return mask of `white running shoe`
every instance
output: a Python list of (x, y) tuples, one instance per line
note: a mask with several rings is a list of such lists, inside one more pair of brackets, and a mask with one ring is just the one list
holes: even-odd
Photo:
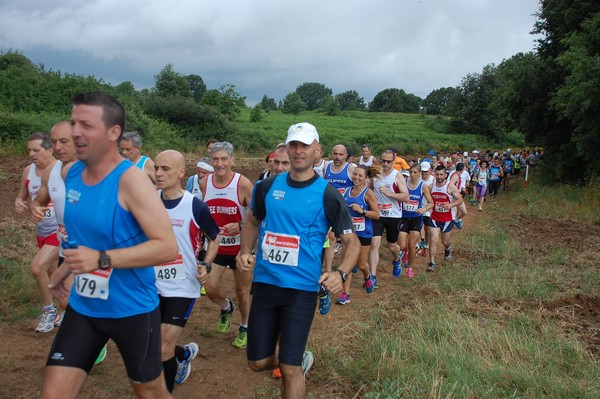
[(49, 332), (53, 330), (55, 326), (54, 324), (57, 317), (57, 312), (55, 308), (53, 311), (41, 313), (43, 314), (38, 317), (38, 324), (35, 331), (42, 333)]

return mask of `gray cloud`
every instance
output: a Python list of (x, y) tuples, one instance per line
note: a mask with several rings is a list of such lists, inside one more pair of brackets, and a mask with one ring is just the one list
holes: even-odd
[(86, 75), (92, 74), (112, 83), (131, 81), (139, 88), (153, 86), (155, 74), (167, 63), (172, 63), (180, 74), (200, 74), (211, 89), (230, 82), (252, 103), (266, 94), (279, 100), (303, 82), (320, 82), (332, 88), (335, 93), (353, 89), (358, 91), (368, 102), (379, 91), (389, 87), (397, 87), (423, 97), (436, 88), (457, 85), (466, 73), (479, 71), (488, 63), (498, 63), (518, 52), (533, 50), (534, 38), (530, 33), (538, 6), (537, 0), (397, 0), (345, 1), (223, 0), (219, 1), (199, 0), (166, 1), (150, 0), (107, 0), (85, 1), (14, 0), (0, 3), (0, 50), (18, 49), (35, 62), (44, 64), (49, 68)]

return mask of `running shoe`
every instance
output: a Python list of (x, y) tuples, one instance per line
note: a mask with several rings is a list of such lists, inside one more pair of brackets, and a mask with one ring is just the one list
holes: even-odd
[(423, 249), (427, 246), (424, 240), (421, 240), (420, 245), (419, 243), (419, 248)]
[(401, 259), (404, 267), (408, 267), (408, 251), (404, 251), (404, 252)]
[(189, 376), (191, 372), (191, 363), (195, 358), (199, 352), (199, 348), (198, 344), (194, 342), (190, 342), (183, 347), (185, 351), (188, 355), (185, 359), (181, 361), (177, 359), (177, 370), (175, 380), (175, 384), (182, 384)]
[(281, 369), (278, 367), (272, 370), (272, 377), (276, 379), (281, 379), (282, 377)]
[(364, 282), (363, 287), (367, 293), (372, 293), (375, 287), (373, 280), (373, 279), (370, 275)]
[(331, 308), (331, 300), (330, 295), (328, 291), (325, 291), (325, 293), (319, 296), (319, 313), (322, 315), (327, 315), (329, 312)]
[(400, 263), (400, 259), (396, 261), (392, 261), (393, 269), (393, 273), (392, 273), (394, 278), (399, 278), (402, 272), (401, 264)]
[(247, 347), (247, 328), (245, 327), (240, 326), (239, 328), (238, 335), (234, 341), (232, 343), (233, 346), (240, 349), (243, 349)]
[(409, 278), (413, 278), (414, 276), (414, 274), (412, 268), (408, 267), (407, 270), (407, 277)]
[(482, 211), (482, 207), (481, 203), (479, 203), (478, 208), (479, 211)]
[(379, 287), (379, 285), (377, 279), (375, 275), (371, 275), (374, 285), (374, 289), (378, 289)]
[(206, 290), (204, 284), (202, 287), (201, 285), (200, 295), (203, 296), (207, 295)]
[(428, 272), (433, 272), (435, 269), (435, 263), (430, 262), (428, 265), (427, 269), (425, 270)]
[(58, 313), (55, 321), (54, 324), (55, 327), (60, 327), (61, 324), (64, 317), (65, 312), (63, 311)]
[(44, 311), (38, 318), (38, 323), (36, 327), (35, 331), (41, 333), (49, 332), (53, 330), (55, 326), (54, 324), (56, 320), (57, 316), (57, 312), (56, 308), (52, 308), (54, 309), (50, 311)]
[(94, 363), (94, 366), (99, 364), (103, 362), (107, 355), (107, 346), (105, 345), (100, 352), (97, 358)]
[(231, 326), (231, 321), (232, 315), (235, 310), (235, 306), (231, 300), (227, 299), (229, 303), (230, 307), (230, 311), (221, 310), (219, 318), (217, 322), (217, 331), (220, 333), (225, 333), (229, 331)]
[(336, 255), (341, 253), (342, 249), (342, 246), (341, 241), (336, 241), (336, 243), (334, 245), (334, 252)]
[(464, 228), (463, 227), (463, 223), (462, 219), (459, 220), (455, 222), (457, 223), (455, 223), (457, 228), (460, 229)]
[(423, 257), (424, 257), (428, 258), (429, 256), (429, 245), (425, 245), (425, 246), (422, 251), (422, 253)]
[(352, 268), (352, 273), (357, 273), (359, 269), (358, 265), (355, 265), (353, 269)]
[(449, 248), (445, 248), (444, 257), (445, 261), (449, 261), (451, 258), (451, 247), (447, 247)]
[(303, 355), (302, 367), (303, 377), (304, 378), (306, 378), (307, 373), (311, 368), (314, 362), (314, 355), (309, 351), (305, 351)]
[(342, 293), (336, 301), (336, 303), (340, 305), (344, 305), (350, 303), (350, 295), (345, 292), (342, 292)]

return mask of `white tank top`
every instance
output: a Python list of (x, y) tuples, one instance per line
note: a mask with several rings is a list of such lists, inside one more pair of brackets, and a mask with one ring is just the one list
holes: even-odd
[[(51, 201), (54, 207), (55, 215), (58, 223), (57, 234), (59, 242), (68, 241), (68, 237), (64, 223), (64, 213), (66, 198), (66, 192), (65, 183), (61, 175), (62, 165), (62, 161), (57, 161), (49, 176), (48, 183), (48, 190)], [(60, 257), (62, 256), (63, 250), (62, 246), (59, 246)]]
[(371, 155), (367, 161), (363, 161), (363, 157), (361, 156), (359, 159), (359, 165), (370, 166), (372, 166), (374, 162), (374, 157)]
[(320, 176), (323, 177), (323, 171), (325, 163), (325, 161), (326, 160), (322, 159), (319, 165), (313, 166), (313, 170)]
[(238, 188), (241, 175), (235, 172), (232, 178), (224, 187), (216, 187), (213, 182), (214, 174), (208, 175), (204, 200), (208, 206), (211, 213), (220, 230), (221, 240), (218, 252), (219, 255), (229, 255), (234, 256), (238, 254), (240, 247), (240, 234), (235, 235), (231, 235), (225, 232), (223, 228), (224, 225), (235, 222), (240, 222), (245, 218), (247, 210), (239, 201), (239, 197)]
[[(200, 295), (200, 284), (195, 276), (198, 274), (197, 267), (197, 260), (196, 255), (200, 245), (200, 229), (193, 216), (193, 202), (194, 196), (185, 190), (183, 196), (179, 203), (175, 208), (167, 210), (177, 242), (179, 249), (179, 253), (176, 260), (160, 265), (154, 267), (158, 292), (161, 296), (168, 297), (198, 298)], [(157, 191), (159, 198), (162, 190)]]
[[(431, 189), (433, 185), (435, 182), (435, 178), (431, 175), (430, 175), (427, 180), (424, 181), (424, 185), (426, 185)], [(424, 207), (428, 205), (428, 202), (425, 196), (423, 196), (422, 203)], [(423, 215), (427, 217), (428, 217), (431, 215), (431, 211), (426, 211)]]
[(398, 171), (394, 169), (388, 176), (379, 175), (373, 178), (373, 183), (374, 191), (379, 207), (381, 217), (402, 218), (402, 209), (399, 203), (396, 199), (390, 198), (381, 193), (379, 189), (381, 187), (386, 187), (390, 192), (394, 192), (393, 187)]
[[(41, 237), (46, 237), (57, 232), (57, 222), (54, 208), (51, 201), (49, 204), (49, 209), (44, 216), (43, 220), (36, 224), (36, 233)], [(36, 174), (36, 166), (33, 162), (30, 167), (26, 182), (26, 186), (31, 200), (34, 200), (41, 186), (41, 177)]]

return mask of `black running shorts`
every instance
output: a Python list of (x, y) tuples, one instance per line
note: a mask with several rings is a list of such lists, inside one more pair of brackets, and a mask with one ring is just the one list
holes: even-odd
[(113, 340), (118, 347), (124, 362), (128, 376), (134, 383), (143, 383), (152, 381), (159, 377), (162, 371), (161, 354), (160, 316), (158, 308), (151, 312), (129, 317), (115, 319), (103, 318), (95, 318), (82, 315), (68, 306), (60, 328), (54, 339), (46, 365), (51, 366), (79, 367), (89, 374), (100, 352), (109, 339)]
[(253, 283), (253, 298), (249, 316), (248, 335), (247, 359), (251, 361), (262, 360), (274, 355), (276, 346), (279, 338), (279, 363), (294, 366), (301, 366), (306, 345), (314, 316), (317, 299), (317, 292), (310, 292), (287, 288), (283, 288), (273, 285), (261, 283)]

